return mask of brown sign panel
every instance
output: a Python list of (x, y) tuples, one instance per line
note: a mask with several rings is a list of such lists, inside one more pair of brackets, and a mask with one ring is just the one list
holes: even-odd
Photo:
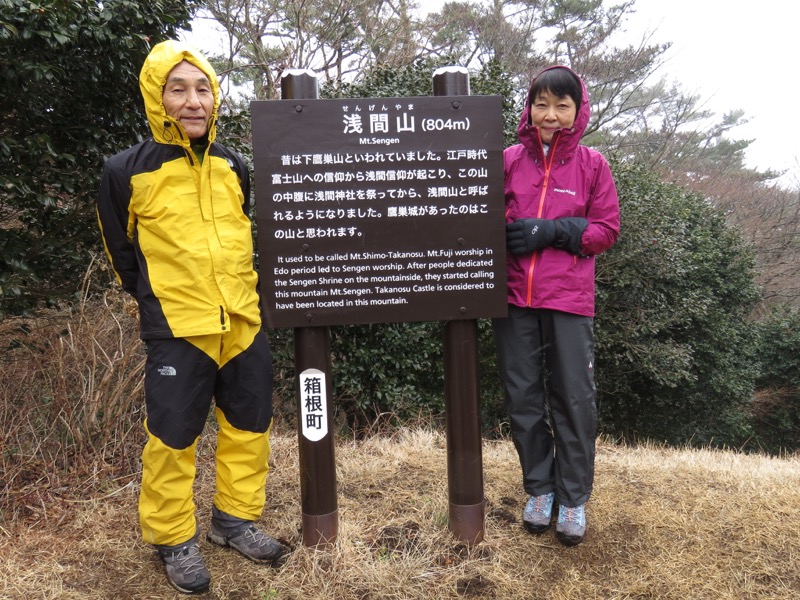
[(495, 96), (443, 96), (370, 99), (256, 101), (251, 104), (261, 287), (267, 323), (272, 328), (480, 318), (505, 315), (506, 303), (501, 97)]

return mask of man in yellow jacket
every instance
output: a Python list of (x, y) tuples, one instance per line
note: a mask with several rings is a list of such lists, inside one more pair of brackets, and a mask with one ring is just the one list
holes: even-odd
[(183, 43), (168, 40), (153, 47), (140, 72), (140, 84), (152, 137), (106, 161), (98, 199), (98, 218), (106, 250), (119, 282), (139, 303), (141, 337), (146, 345), (145, 389), (148, 439), (142, 455), (143, 469), (139, 508), (143, 540), (155, 546), (163, 560), (170, 585), (187, 594), (207, 591), (211, 579), (200, 555), (193, 492), (196, 444), (205, 424), (213, 397), (219, 430), (216, 457), (216, 485), (208, 541), (233, 548), (252, 560), (277, 565), (283, 551), (282, 545), (253, 526), (264, 508), (270, 449), (269, 432), (272, 421), (272, 372), (270, 347), (262, 326), (249, 213), (250, 187), (247, 167), (241, 156), (215, 141), (220, 91), (215, 71), (203, 56)]

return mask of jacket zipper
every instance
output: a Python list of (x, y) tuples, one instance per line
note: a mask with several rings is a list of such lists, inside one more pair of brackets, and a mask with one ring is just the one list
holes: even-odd
[[(556, 147), (561, 135), (557, 135), (548, 153), (550, 160), (548, 165), (548, 156), (544, 156), (544, 161), (545, 169), (543, 184), (537, 212), (537, 218), (542, 218), (544, 202), (549, 184), (549, 179), (555, 155)], [(528, 271), (527, 291), (526, 300), (526, 306), (530, 307), (532, 303), (532, 294), (533, 278), (538, 252), (534, 252), (531, 257), (531, 260)], [(542, 146), (542, 154), (544, 155), (544, 150)]]

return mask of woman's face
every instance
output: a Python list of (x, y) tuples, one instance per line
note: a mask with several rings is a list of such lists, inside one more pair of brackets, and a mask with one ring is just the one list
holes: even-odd
[(558, 97), (545, 90), (537, 95), (531, 106), (531, 121), (533, 126), (539, 129), (542, 142), (550, 145), (554, 132), (562, 128), (571, 128), (575, 121), (577, 110), (574, 100), (570, 96)]

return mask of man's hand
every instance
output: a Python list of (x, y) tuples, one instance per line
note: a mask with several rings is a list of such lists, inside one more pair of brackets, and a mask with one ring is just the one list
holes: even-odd
[(518, 219), (506, 225), (506, 237), (508, 250), (514, 254), (529, 254), (554, 243), (556, 236), (556, 228), (554, 220), (528, 218), (530, 219)]

